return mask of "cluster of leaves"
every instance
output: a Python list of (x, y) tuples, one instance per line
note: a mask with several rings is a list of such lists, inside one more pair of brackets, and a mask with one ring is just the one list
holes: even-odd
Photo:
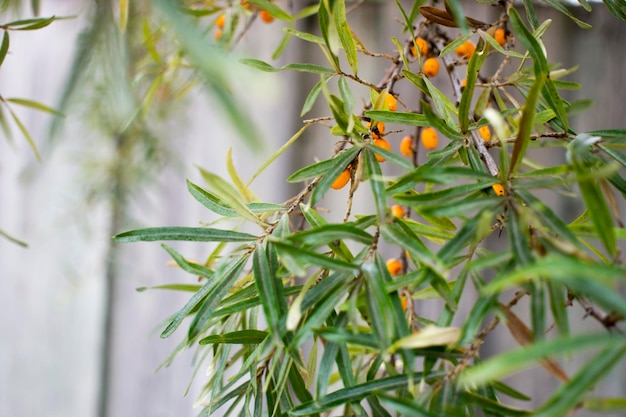
[[(252, 58), (243, 62), (263, 71), (296, 70), (321, 77), (304, 104), (303, 115), (322, 94), (332, 115), (311, 120), (259, 168), (259, 173), (298, 139), (310, 125), (332, 121), (331, 134), (340, 137), (334, 157), (297, 170), (288, 180), (307, 183), (299, 194), (283, 204), (260, 202), (250, 188), (258, 172), (246, 183), (240, 178), (228, 153), (229, 180), (202, 169), (203, 186), (188, 181), (189, 193), (209, 210), (232, 223), (232, 228), (161, 227), (124, 232), (114, 238), (119, 242), (173, 240), (217, 243), (204, 263), (191, 262), (168, 245), (162, 245), (183, 270), (201, 279), (199, 285), (167, 284), (160, 287), (194, 292), (188, 302), (172, 318), (161, 337), (170, 337), (187, 318), (191, 319), (179, 349), (198, 348), (198, 369), (208, 361), (210, 370), (202, 395), (203, 417), (223, 407), (226, 414), (255, 415), (319, 415), (341, 411), (342, 415), (475, 416), (564, 416), (576, 409), (624, 411), (626, 399), (590, 397), (587, 392), (621, 362), (626, 350), (626, 341), (618, 326), (626, 315), (626, 301), (621, 294), (626, 274), (617, 243), (625, 237), (619, 217), (618, 198), (626, 196), (626, 157), (621, 151), (626, 130), (573, 132), (567, 117), (578, 106), (563, 99), (558, 91), (578, 87), (560, 78), (571, 71), (547, 62), (542, 37), (551, 22), (539, 23), (531, 1), (524, 1), (527, 24), (509, 1), (500, 1), (501, 16), (490, 25), (466, 17), (459, 1), (446, 1), (446, 10), (415, 3), (409, 11), (395, 2), (404, 22), (405, 42), (393, 39), (396, 50), (393, 55), (370, 53), (350, 28), (344, 0), (323, 0), (314, 6), (322, 36), (296, 31), (292, 22), (298, 17), (265, 0), (250, 1), (288, 22), (283, 43), (294, 37), (318, 46), (329, 65), (292, 63), (279, 68)], [(374, 132), (366, 123), (381, 122), (414, 129), (416, 139), (424, 127), (433, 127), (449, 140), (442, 148), (428, 153), (419, 167), (416, 154), (411, 161), (374, 144)], [(536, 364), (562, 382), (546, 401), (533, 411), (512, 407), (506, 399), (530, 400), (527, 395), (503, 383), (501, 379)], [(338, 175), (348, 169), (351, 177), (344, 222), (332, 223), (317, 209)], [(431, 56), (443, 61), (455, 96), (449, 97), (421, 71), (422, 57), (411, 54), (417, 36), (427, 40)], [(502, 321), (521, 346), (482, 362), (478, 351), (486, 336)], [(547, 191), (566, 195), (582, 207), (579, 217), (568, 223), (538, 196)], [(359, 56), (390, 60), (390, 68), (378, 85), (358, 77)], [(570, 329), (568, 310), (577, 303), (599, 324), (596, 332), (582, 333)], [(597, 353), (571, 376), (561, 368), (556, 358), (592, 349)], [(566, 154), (566, 163), (545, 167), (532, 160), (531, 148), (540, 146)], [(391, 93), (398, 98), (418, 94), (419, 110), (391, 111), (384, 98)], [(375, 212), (351, 216), (352, 199), (359, 190), (373, 197)], [(391, 274), (379, 250), (382, 245), (396, 246), (403, 267)], [(370, 89), (371, 102), (357, 115), (350, 81)], [(468, 316), (458, 316), (458, 305), (471, 286), (479, 293)], [(441, 299), (441, 310), (422, 317), (415, 307), (422, 299)], [(479, 39), (472, 56), (455, 57), (454, 50), (470, 38)], [(531, 318), (524, 320), (512, 307), (521, 300), (528, 300)], [(509, 242), (489, 251), (483, 243), (490, 235)], [(626, 17), (620, 3), (610, 0), (604, 2), (614, 16)], [(383, 175), (382, 158), (402, 171), (400, 175)], [(224, 5), (227, 14), (250, 13), (235, 2)], [(391, 215), (388, 200), (405, 207), (406, 216)], [(508, 38), (503, 44), (492, 37), (494, 27), (504, 29)], [(495, 134), (486, 142), (477, 131), (488, 124)], [(197, 59), (192, 38), (186, 37), (190, 59)], [(487, 62), (498, 63), (496, 72), (487, 77)], [(559, 2), (545, 2), (574, 18)], [(225, 12), (212, 3), (205, 15)], [(182, 9), (203, 17), (201, 7)], [(242, 228), (259, 227), (259, 233), (237, 231)], [(515, 38), (524, 48), (511, 49)], [(502, 187), (504, 195), (494, 192), (496, 183)], [(336, 78), (338, 94), (331, 93)]]
[[(12, 130), (7, 117), (7, 111), (10, 118), (29, 144), (38, 160), (41, 159), (38, 149), (34, 140), (26, 126), (19, 117), (13, 108), (13, 105), (21, 106), (49, 113), (56, 116), (63, 116), (54, 109), (44, 104), (30, 99), (15, 97), (4, 97), (0, 91), (0, 126), (5, 137), (12, 140)], [(10, 34), (14, 31), (31, 31), (45, 28), (57, 20), (62, 18), (51, 16), (52, 17), (41, 18), (37, 17), (33, 18), (15, 20), (0, 24), (0, 29), (3, 32), (0, 47), (0, 68), (6, 59), (10, 49)], [(0, 236), (9, 240), (21, 246), (27, 246), (26, 243), (12, 236), (0, 229)], [(5, 0), (0, 5), (0, 16), (6, 12), (10, 5), (10, 0)], [(32, 1), (32, 10), (36, 14), (39, 7), (39, 1)]]

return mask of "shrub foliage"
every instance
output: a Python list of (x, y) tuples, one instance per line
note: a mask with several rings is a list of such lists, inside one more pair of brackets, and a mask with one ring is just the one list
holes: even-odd
[[(219, 412), (242, 415), (513, 416), (565, 416), (580, 408), (598, 411), (624, 411), (626, 398), (608, 398), (590, 390), (624, 359), (626, 342), (618, 326), (626, 315), (623, 291), (626, 273), (617, 243), (625, 236), (619, 215), (619, 201), (626, 194), (624, 142), (626, 130), (573, 131), (568, 119), (578, 104), (564, 100), (560, 91), (578, 86), (564, 79), (571, 71), (548, 61), (542, 39), (551, 22), (539, 20), (531, 0), (517, 10), (511, 1), (479, 1), (498, 8), (497, 20), (485, 23), (466, 16), (461, 2), (450, 0), (437, 6), (418, 1), (406, 8), (394, 2), (403, 26), (401, 36), (390, 40), (391, 51), (369, 51), (351, 27), (351, 6), (342, 0), (322, 0), (295, 12), (280, 2), (253, 0), (245, 2), (188, 2), (176, 7), (165, 1), (155, 2), (182, 45), (186, 58), (202, 73), (216, 72), (204, 64), (197, 36), (207, 30), (214, 31), (217, 47), (228, 50), (257, 26), (256, 17), (265, 10), (264, 21), (283, 28), (285, 34), (274, 55), (279, 56), (289, 42), (307, 42), (319, 47), (324, 63), (291, 63), (278, 67), (250, 56), (241, 63), (266, 72), (301, 71), (319, 79), (302, 105), (302, 117), (322, 98), (327, 103), (328, 115), (304, 121), (303, 128), (282, 146), (247, 183), (238, 175), (228, 154), (229, 178), (201, 169), (203, 184), (187, 183), (190, 195), (234, 227), (161, 227), (123, 232), (114, 238), (119, 242), (173, 240), (215, 242), (204, 263), (192, 262), (169, 246), (162, 245), (183, 270), (201, 280), (197, 285), (170, 283), (164, 287), (193, 293), (164, 329), (161, 337), (182, 336), (179, 349), (198, 349), (198, 369), (209, 367), (201, 400), (204, 416)], [(316, 124), (329, 125), (336, 147), (333, 157), (298, 169), (286, 181), (303, 184), (300, 192), (284, 203), (258, 201), (251, 186), (258, 174), (301, 137), (305, 130)], [(512, 406), (510, 399), (530, 400), (527, 394), (502, 383), (502, 379), (533, 365), (561, 381), (545, 402), (532, 409)], [(506, 326), (520, 346), (483, 360), (479, 349), (496, 326)], [(543, 199), (548, 194), (565, 194), (580, 210), (577, 219), (569, 222)], [(346, 198), (344, 221), (333, 223), (323, 209), (323, 196)], [(578, 304), (598, 324), (593, 331), (579, 331), (570, 325), (570, 310)], [(562, 151), (564, 163), (544, 167), (528, 151), (538, 146)], [(378, 81), (360, 78), (359, 63), (366, 58), (388, 63)], [(558, 360), (592, 350), (594, 355), (572, 374), (564, 371)], [(305, 18), (319, 21), (320, 35), (298, 31), (294, 22)], [(372, 212), (352, 213), (354, 195), (372, 198)], [(626, 21), (623, 2), (604, 0), (611, 14)], [(440, 299), (439, 310), (421, 316), (419, 306), (426, 299)], [(557, 1), (544, 1), (586, 29), (590, 28)], [(393, 262), (382, 257), (380, 249), (394, 247), (398, 257)], [(529, 303), (530, 318), (514, 310), (517, 302)], [(459, 315), (459, 302), (471, 304), (471, 313)], [(369, 93), (366, 106), (358, 107), (364, 87)], [(499, 242), (490, 249), (483, 243), (491, 236)], [(415, 109), (408, 104), (411, 97), (420, 97)], [(227, 109), (237, 121), (236, 111), (227, 100)], [(399, 154), (400, 136), (408, 136)]]

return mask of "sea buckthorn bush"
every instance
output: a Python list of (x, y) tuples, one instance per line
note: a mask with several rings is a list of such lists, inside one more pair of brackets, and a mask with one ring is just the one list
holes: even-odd
[[(549, 21), (540, 22), (532, 1), (519, 6), (508, 0), (477, 3), (498, 12), (493, 21), (483, 22), (466, 15), (463, 1), (395, 3), (396, 15), (386, 23), (399, 26), (400, 35), (390, 40), (387, 50), (371, 51), (360, 40), (347, 3), (340, 0), (311, 1), (302, 11), (288, 9), (294, 2), (252, 0), (245, 2), (182, 2), (180, 8), (203, 30), (222, 29), (221, 16), (226, 16), (218, 44), (227, 50), (256, 28), (254, 21), (263, 10), (275, 20), (271, 28), (286, 28), (275, 56), (279, 56), (285, 41), (309, 43), (320, 51), (318, 61), (277, 66), (250, 56), (240, 63), (266, 72), (297, 71), (308, 73), (317, 81), (302, 105), (302, 118), (319, 102), (326, 103), (324, 114), (303, 121), (303, 125), (251, 179), (301, 138), (304, 131), (315, 125), (328, 126), (327, 143), (333, 157), (308, 163), (284, 180), (302, 188), (286, 202), (259, 201), (248, 184), (231, 172), (231, 180), (201, 168), (202, 183), (187, 182), (191, 196), (217, 215), (247, 225), (245, 229), (210, 227), (160, 227), (122, 232), (115, 237), (116, 242), (174, 240), (215, 243), (203, 263), (192, 262), (169, 246), (163, 246), (179, 266), (201, 282), (191, 287), (190, 300), (173, 315), (160, 336), (181, 338), (178, 350), (197, 349), (197, 368), (212, 370), (203, 378), (202, 415), (313, 416), (572, 416), (579, 410), (625, 412), (626, 400), (592, 390), (624, 361), (626, 341), (620, 329), (626, 313), (624, 290), (626, 271), (617, 243), (624, 238), (617, 202), (626, 194), (624, 142), (626, 130), (574, 131), (570, 123), (571, 104), (560, 93), (573, 84), (560, 78), (570, 72), (551, 61), (542, 37), (550, 31)], [(535, 366), (557, 382), (542, 402), (532, 402), (526, 389), (509, 385), (518, 371)], [(495, 328), (505, 328), (519, 346), (484, 357), (482, 350)], [(542, 197), (547, 193), (565, 194), (578, 209), (575, 219), (567, 219)], [(532, 148), (547, 146), (561, 150), (562, 160), (548, 167), (533, 160)], [(359, 68), (365, 57), (386, 63), (378, 79), (365, 79)], [(331, 198), (346, 201), (343, 221), (331, 220), (323, 203)], [(573, 326), (570, 311), (579, 305), (594, 326)], [(299, 32), (294, 23), (300, 19), (315, 19), (319, 33)], [(609, 12), (625, 21), (623, 2), (604, 0)], [(566, 372), (561, 362), (574, 357), (583, 358), (576, 370)], [(371, 203), (365, 211), (353, 209), (353, 200), (364, 195)], [(546, 2), (585, 28), (560, 2)], [(523, 302), (529, 306), (529, 318), (515, 307)], [(438, 301), (428, 312), (419, 307), (428, 300)], [(370, 91), (366, 98), (356, 94), (362, 87)], [(212, 23), (197, 16), (213, 15)]]

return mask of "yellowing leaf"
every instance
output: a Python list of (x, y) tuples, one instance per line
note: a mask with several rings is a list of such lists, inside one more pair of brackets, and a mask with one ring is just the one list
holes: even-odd
[(399, 349), (416, 348), (422, 348), (434, 346), (442, 346), (454, 344), (459, 340), (461, 329), (454, 327), (439, 327), (432, 325), (428, 325), (421, 330), (413, 334), (400, 339), (389, 348), (389, 353), (393, 353)]

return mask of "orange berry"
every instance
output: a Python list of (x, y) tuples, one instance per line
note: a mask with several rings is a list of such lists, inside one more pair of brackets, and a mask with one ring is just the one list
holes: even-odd
[(274, 17), (266, 10), (261, 10), (260, 13), (260, 17), (263, 22), (268, 23), (268, 24), (273, 22), (274, 21)]
[(399, 205), (393, 205), (391, 208), (392, 215), (395, 217), (403, 217), (405, 213), (405, 211), (403, 207)]
[[(378, 139), (374, 139), (373, 143), (375, 147), (376, 146), (380, 147), (389, 151), (391, 148), (389, 142), (384, 139), (380, 138)], [(377, 154), (375, 156), (378, 162), (384, 162), (385, 158)]]
[(438, 74), (440, 66), (440, 65), (439, 61), (435, 58), (430, 58), (426, 59), (423, 64), (423, 71), (426, 76), (430, 78), (434, 77)]
[(413, 146), (413, 137), (409, 135), (407, 135), (401, 140), (400, 145), (400, 153), (405, 156), (407, 157), (411, 157), (414, 155)]
[(481, 136), (484, 140), (485, 141), (489, 141), (491, 137), (491, 133), (490, 129), (488, 125), (484, 125), (478, 129)]
[(455, 53), (459, 56), (461, 57), (465, 57), (466, 59), (470, 59), (473, 54), (475, 50), (475, 45), (470, 41), (468, 40), (455, 49)]
[(392, 276), (396, 276), (400, 274), (402, 270), (402, 263), (398, 260), (394, 258), (391, 258), (386, 261), (386, 265), (389, 272)]
[(215, 34), (214, 32), (214, 37), (215, 41), (219, 41), (221, 38), (223, 34), (223, 33), (222, 29), (218, 29), (220, 28), (216, 29)]
[(497, 28), (494, 34), (494, 38), (496, 41), (500, 46), (504, 46), (506, 42), (506, 33), (504, 29), (502, 28)]
[[(426, 56), (429, 50), (429, 46), (427, 41), (421, 37), (417, 37), (415, 40), (415, 45), (419, 48), (420, 54), (423, 58)], [(411, 50), (412, 55), (416, 56), (417, 55), (417, 51), (415, 46), (411, 46), (410, 52)]]
[(408, 298), (404, 296), (400, 296), (402, 309), (405, 310), (407, 310), (408, 306)]
[(492, 189), (493, 189), (496, 195), (500, 196), (504, 196), (505, 193), (504, 188), (501, 183), (497, 183), (492, 185)]
[(367, 128), (371, 131), (373, 140), (374, 139), (380, 139), (380, 137), (384, 135), (385, 131), (385, 126), (384, 122), (377, 122), (375, 126), (376, 127), (371, 128), (372, 122), (368, 122), (367, 124)]
[(420, 138), (421, 142), (425, 149), (430, 150), (435, 149), (438, 144), (438, 138), (437, 133), (435, 129), (431, 127), (427, 127), (422, 130)]
[(223, 13), (216, 18), (215, 23), (216, 27), (223, 29), (225, 25), (225, 14)]
[(462, 79), (460, 83), (461, 89), (465, 88), (467, 84), (467, 79)]
[(351, 177), (351, 173), (349, 167), (342, 172), (336, 178), (331, 185), (331, 189), (332, 188), (337, 190), (342, 188), (349, 182)]
[(397, 109), (397, 101), (395, 97), (392, 94), (388, 93), (385, 97), (385, 103), (389, 111), (395, 112)]

